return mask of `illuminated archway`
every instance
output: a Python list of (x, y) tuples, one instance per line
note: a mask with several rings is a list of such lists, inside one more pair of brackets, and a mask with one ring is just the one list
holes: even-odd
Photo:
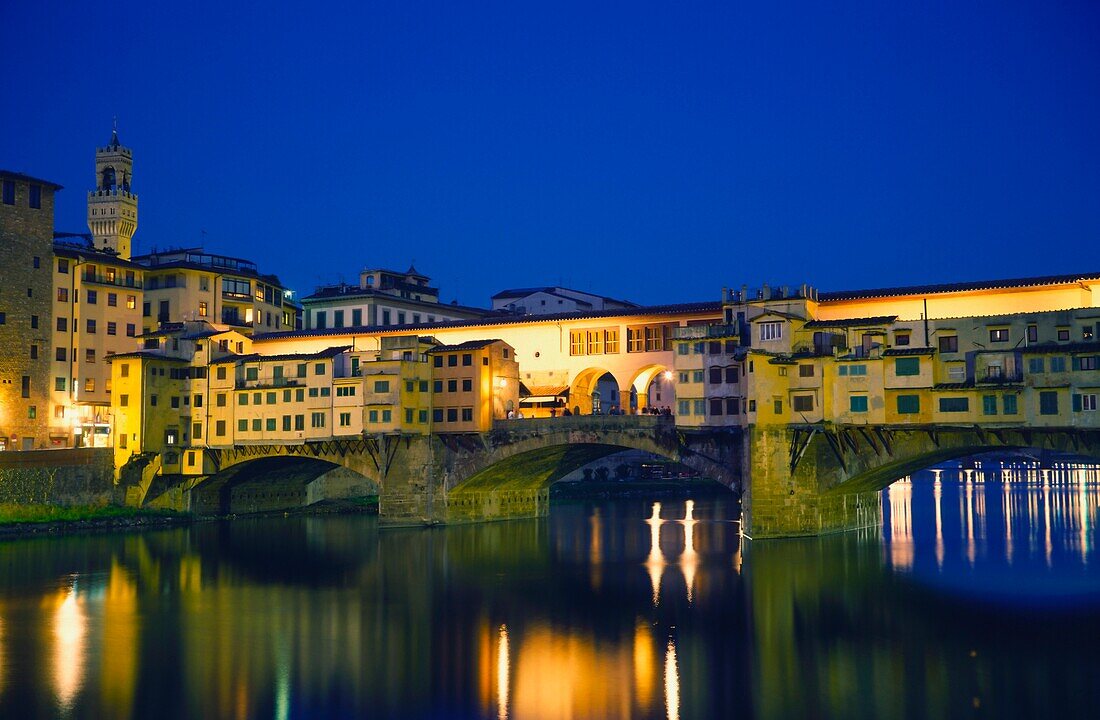
[(605, 368), (597, 367), (590, 367), (577, 374), (570, 383), (569, 409), (583, 415), (594, 413), (607, 414), (613, 405), (623, 407), (622, 396), (622, 386), (619, 380)]
[[(639, 413), (651, 405), (659, 407), (675, 408), (676, 393), (673, 373), (667, 366), (659, 364), (650, 364), (638, 369), (631, 380), (629, 386), (636, 397), (636, 409)], [(651, 390), (656, 386), (658, 396), (651, 397)]]

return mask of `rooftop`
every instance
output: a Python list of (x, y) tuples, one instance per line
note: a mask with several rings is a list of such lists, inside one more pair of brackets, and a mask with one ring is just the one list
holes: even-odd
[(0, 169), (0, 177), (47, 186), (55, 190), (61, 190), (63, 186), (53, 182), (25, 174), (8, 170)]
[(804, 328), (836, 328), (861, 327), (875, 325), (889, 324), (897, 320), (898, 315), (890, 316), (877, 316), (861, 318), (850, 318), (830, 320), (813, 320), (805, 323)]
[(443, 345), (435, 347), (427, 352), (431, 353), (449, 352), (480, 349), (499, 341), (499, 339), (487, 339), (483, 340), (473, 340), (453, 345)]
[(258, 334), (253, 336), (253, 342), (294, 338), (372, 334), (408, 334), (421, 330), (435, 330), (455, 328), (470, 328), (539, 323), (554, 323), (563, 321), (597, 319), (631, 316), (688, 314), (712, 314), (718, 318), (723, 308), (719, 301), (649, 306), (611, 310), (520, 316), (512, 314), (492, 316), (470, 320), (395, 326), (364, 326), (335, 329), (314, 329)]
[(847, 290), (819, 293), (818, 298), (820, 302), (831, 302), (847, 300), (899, 296), (906, 296), (963, 292), (984, 290), (1072, 284), (1084, 281), (1100, 281), (1100, 273), (1071, 274), (979, 281), (894, 287), (858, 290)]
[(352, 349), (352, 345), (330, 347), (314, 353), (299, 353), (268, 355), (255, 353), (240, 355), (232, 355), (214, 360), (209, 364), (223, 364), (241, 362), (255, 362), (292, 361), (326, 359), (334, 357)]

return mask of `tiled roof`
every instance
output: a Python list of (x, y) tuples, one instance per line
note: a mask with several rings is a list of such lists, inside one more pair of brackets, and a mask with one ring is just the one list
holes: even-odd
[(1070, 274), (981, 281), (893, 287), (872, 289), (823, 292), (818, 295), (819, 301), (824, 302), (898, 296), (921, 295), (993, 289), (1000, 289), (1076, 283), (1085, 280), (1100, 280), (1100, 273)]
[(291, 361), (325, 359), (331, 358), (352, 349), (353, 345), (330, 347), (314, 353), (299, 353), (268, 355), (256, 353), (228, 356), (211, 361), (210, 365), (243, 362)]
[(150, 350), (139, 350), (131, 352), (110, 354), (104, 357), (105, 361), (110, 362), (117, 359), (138, 358), (143, 358), (154, 359), (185, 364), (190, 361), (175, 357), (167, 356), (159, 352)]
[(637, 308), (521, 316), (512, 314), (486, 317), (481, 319), (397, 326), (366, 326), (336, 329), (313, 329), (260, 334), (253, 336), (253, 342), (259, 342), (293, 338), (372, 334), (410, 334), (424, 330), (437, 330), (455, 328), (470, 328), (517, 324), (552, 323), (569, 320), (585, 320), (629, 316), (714, 313), (720, 315), (722, 307), (720, 301), (638, 307)]
[(930, 355), (934, 353), (935, 349), (931, 347), (904, 347), (898, 348), (897, 347), (887, 349), (882, 352), (883, 356), (907, 356)]
[(527, 392), (527, 396), (539, 396), (552, 397), (567, 394), (570, 389), (568, 385), (557, 385), (551, 386), (534, 386), (526, 387)]
[(500, 340), (497, 339), (486, 339), (484, 340), (473, 340), (453, 345), (442, 345), (431, 349), (427, 353), (436, 353), (469, 350), (480, 349)]
[(825, 328), (858, 327), (876, 325), (888, 324), (897, 320), (897, 315), (879, 316), (860, 318), (850, 318), (830, 320), (813, 320), (805, 323), (804, 328)]
[(973, 382), (969, 381), (963, 381), (965, 382), (947, 383), (938, 383), (933, 386), (933, 390), (960, 390), (973, 389), (975, 386)]
[(1068, 342), (1066, 343), (1045, 343), (1018, 348), (1019, 351), (1024, 354), (1044, 354), (1067, 353), (1100, 352), (1100, 342)]

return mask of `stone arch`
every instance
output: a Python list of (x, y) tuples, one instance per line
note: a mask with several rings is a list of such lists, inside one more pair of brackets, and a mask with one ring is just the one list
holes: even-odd
[[(660, 377), (662, 373), (668, 373), (667, 380), (672, 381), (671, 368), (662, 364), (649, 364), (635, 370), (629, 383), (629, 386), (637, 396), (637, 411), (642, 411), (649, 404), (648, 393), (651, 384)], [(675, 397), (667, 398), (662, 397), (659, 405), (664, 406), (675, 407)]]
[(570, 394), (569, 405), (570, 409), (579, 409), (581, 415), (593, 414), (594, 402), (598, 402), (604, 414), (607, 411), (608, 398), (597, 395), (599, 384), (609, 378), (614, 381), (618, 397), (622, 396), (622, 385), (618, 378), (604, 367), (594, 366), (585, 369), (575, 375), (570, 382)]
[(381, 486), (378, 482), (332, 457), (313, 457), (301, 454), (268, 454), (241, 460), (203, 479), (191, 488), (190, 505), (192, 511), (200, 513), (232, 514), (284, 510), (308, 506), (324, 500), (337, 500), (380, 495)]

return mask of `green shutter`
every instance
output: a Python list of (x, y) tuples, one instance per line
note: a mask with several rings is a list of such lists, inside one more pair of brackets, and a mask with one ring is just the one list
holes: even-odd
[(1072, 410), (1075, 412), (1082, 412), (1082, 396), (1079, 394), (1073, 394), (1072, 399)]
[(1076, 371), (1080, 371), (1080, 358), (1075, 355), (1072, 359), (1072, 370)]
[(920, 399), (918, 395), (897, 395), (897, 410), (899, 414), (916, 414), (920, 412)]
[(920, 359), (916, 357), (904, 357), (895, 359), (895, 373), (899, 376), (908, 376), (919, 375), (920, 371)]

